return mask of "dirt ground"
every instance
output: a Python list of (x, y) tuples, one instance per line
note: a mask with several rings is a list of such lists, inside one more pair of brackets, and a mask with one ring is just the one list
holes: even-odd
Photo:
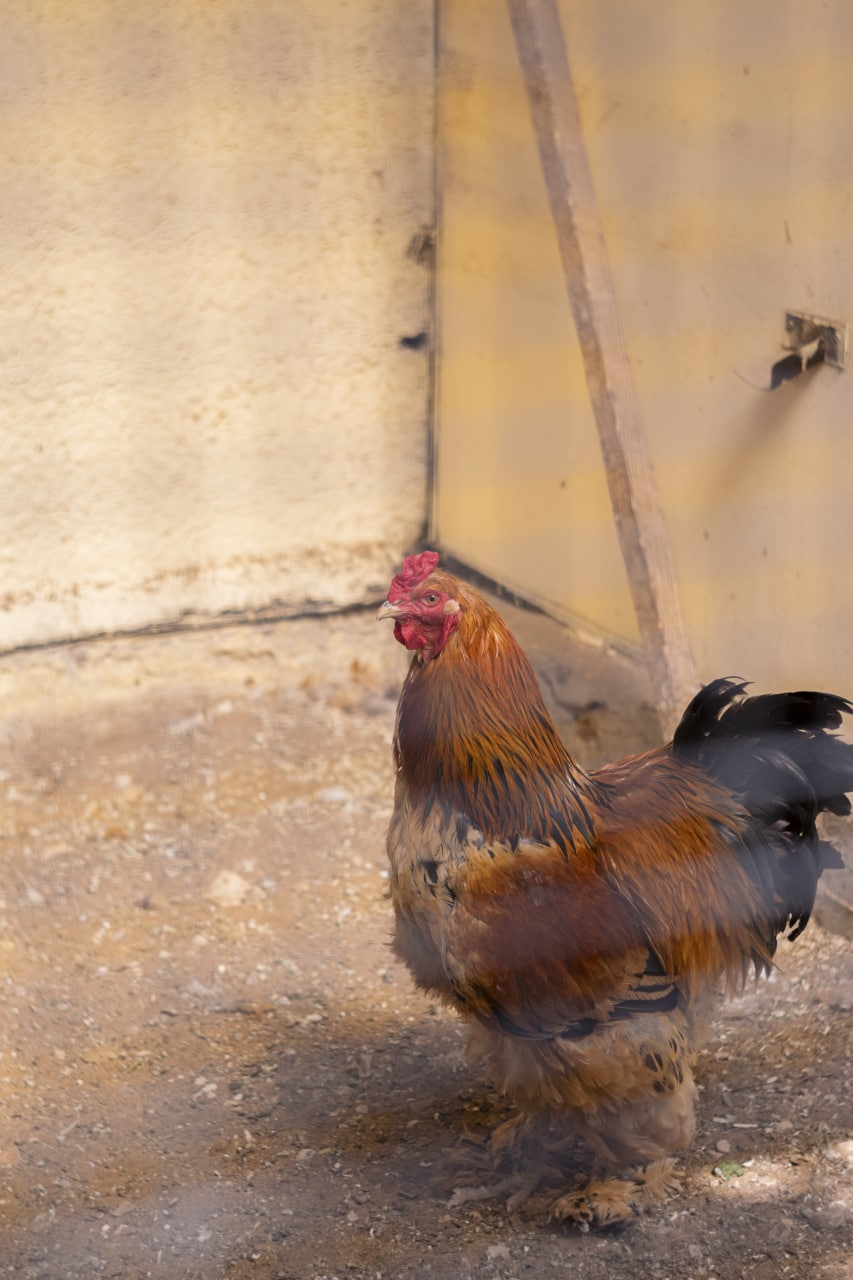
[[(499, 1204), (447, 1209), (462, 1128), (485, 1129), (504, 1112), (463, 1057), (464, 1037), (456, 1020), (415, 992), (388, 949), (390, 918), (383, 847), (391, 800), (390, 739), (405, 655), (368, 612), (339, 617), (78, 645), (0, 658), (0, 1224), (0, 1275), (23, 1280), (72, 1280), (100, 1276), (162, 1280), (314, 1280), (421, 1277), (443, 1280), (538, 1277), (800, 1280), (853, 1276), (853, 1121), (850, 1022), (853, 982), (849, 942), (817, 926), (780, 955), (779, 971), (727, 1007), (700, 1062), (700, 1124), (680, 1195), (620, 1233), (586, 1234), (550, 1224), (537, 1212), (508, 1216)], [(545, 619), (502, 606), (536, 662), (570, 748), (588, 765), (655, 742), (656, 728), (643, 678), (619, 655), (578, 644)]]

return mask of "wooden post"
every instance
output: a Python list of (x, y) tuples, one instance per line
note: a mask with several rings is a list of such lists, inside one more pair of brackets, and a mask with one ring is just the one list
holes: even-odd
[(556, 231), (566, 285), (584, 361), (587, 384), (599, 434), (616, 526), (653, 686), (657, 693), (662, 726), (668, 736), (699, 683), (690, 642), (683, 620), (665, 524), (644, 433), (621, 324), (556, 0), (507, 0)]

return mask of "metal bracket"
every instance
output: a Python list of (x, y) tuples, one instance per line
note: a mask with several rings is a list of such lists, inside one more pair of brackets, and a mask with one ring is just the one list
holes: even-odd
[(840, 368), (845, 367), (847, 355), (848, 328), (845, 323), (831, 320), (800, 312), (786, 312), (784, 321), (785, 333), (782, 345), (785, 349), (798, 352), (804, 357), (803, 368), (820, 352), (825, 362)]
[(782, 348), (767, 359), (734, 369), (736, 374), (755, 388), (768, 392), (801, 375), (806, 369), (823, 362), (840, 369), (846, 366), (848, 347), (848, 327), (846, 323), (823, 318), (807, 313), (790, 311), (785, 313)]

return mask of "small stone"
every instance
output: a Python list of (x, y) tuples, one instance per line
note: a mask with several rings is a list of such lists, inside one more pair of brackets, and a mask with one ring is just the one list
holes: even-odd
[(221, 907), (228, 907), (240, 905), (251, 891), (252, 886), (245, 878), (238, 873), (230, 870), (223, 870), (216, 876), (206, 892), (206, 897)]
[(731, 1143), (722, 1137), (715, 1142), (715, 1149), (721, 1153), (729, 1153), (731, 1150)]
[(853, 1218), (853, 1212), (843, 1201), (835, 1201), (827, 1206), (811, 1211), (807, 1211), (804, 1215), (814, 1230), (836, 1230), (849, 1224)]

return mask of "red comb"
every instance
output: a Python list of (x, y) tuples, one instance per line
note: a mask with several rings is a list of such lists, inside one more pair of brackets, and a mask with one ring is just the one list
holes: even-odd
[(406, 595), (410, 590), (424, 581), (436, 567), (439, 561), (439, 554), (433, 551), (425, 551), (419, 554), (406, 557), (399, 572), (394, 576), (387, 598), (392, 601)]

